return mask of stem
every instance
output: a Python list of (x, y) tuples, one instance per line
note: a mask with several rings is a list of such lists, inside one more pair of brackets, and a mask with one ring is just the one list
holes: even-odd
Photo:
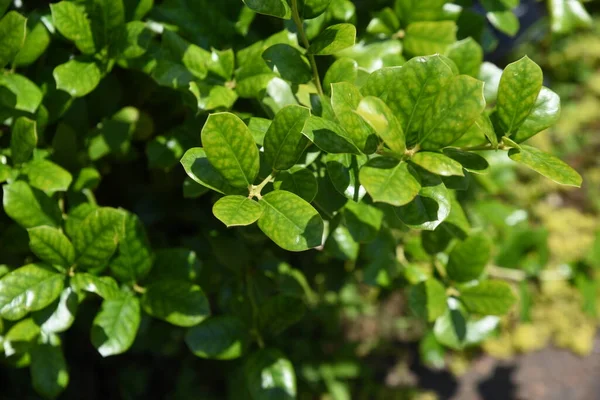
[(356, 155), (352, 155), (351, 167), (354, 173), (355, 177), (355, 184), (353, 197), (353, 201), (358, 203), (359, 201), (360, 184), (358, 184), (358, 180), (359, 172), (357, 157)]
[(262, 198), (261, 193), (262, 189), (270, 182), (273, 181), (278, 171), (274, 171), (258, 185), (249, 185), (248, 190), (249, 188), (249, 194), (248, 198), (252, 199), (250, 198), (256, 197), (260, 200)]
[[(307, 37), (303, 26), (303, 22), (299, 14), (298, 9), (297, 0), (291, 0), (292, 12), (292, 18), (296, 26), (301, 40), (304, 46), (308, 51), (310, 44)], [(313, 78), (317, 91), (320, 96), (324, 94), (322, 87), (316, 62), (314, 55), (307, 54), (312, 70), (313, 74)]]
[(492, 144), (487, 143), (485, 144), (475, 146), (467, 147), (461, 147), (458, 149), (465, 151), (469, 151), (488, 150), (496, 150), (495, 148), (490, 145)]
[(134, 291), (140, 294), (144, 294), (146, 292), (146, 288), (139, 286), (138, 284), (134, 282), (132, 286)]
[(264, 348), (264, 341), (261, 335), (257, 325), (258, 309), (253, 293), (252, 289), (250, 272), (249, 269), (246, 273), (246, 288), (249, 300), (251, 304), (253, 315), (253, 325), (252, 332), (260, 348)]

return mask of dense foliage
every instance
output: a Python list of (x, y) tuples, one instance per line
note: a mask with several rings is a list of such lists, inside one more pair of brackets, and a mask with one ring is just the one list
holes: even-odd
[[(566, 163), (537, 147), (530, 139), (557, 123), (560, 113), (559, 95), (545, 85), (541, 67), (525, 55), (503, 68), (482, 60), (498, 44), (497, 34), (514, 35), (519, 31), (518, 0), (457, 1), (431, 0), (362, 1), (336, 0), (144, 0), (65, 0), (53, 3), (0, 1), (0, 114), (0, 181), (3, 187), (0, 221), (0, 350), (3, 354), (0, 398), (137, 398), (202, 399), (385, 398), (401, 395), (381, 382), (378, 366), (364, 361), (374, 354), (393, 355), (393, 341), (420, 339), (420, 353), (425, 365), (443, 366), (445, 349), (458, 351), (475, 346), (495, 335), (520, 296), (519, 308), (527, 310), (528, 279), (538, 280), (548, 258), (532, 249), (547, 238), (528, 225), (521, 213), (488, 200), (502, 195), (502, 179), (494, 167), (513, 162), (556, 183), (579, 188), (582, 177)], [(591, 19), (578, 0), (548, 0), (549, 31), (560, 36), (591, 25)]]

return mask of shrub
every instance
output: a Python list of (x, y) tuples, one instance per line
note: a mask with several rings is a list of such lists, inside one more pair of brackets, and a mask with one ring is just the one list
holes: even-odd
[[(581, 186), (580, 174), (555, 157), (523, 142), (556, 123), (561, 109), (558, 95), (543, 85), (542, 69), (526, 56), (501, 69), (482, 58), (495, 44), (493, 29), (514, 36), (520, 23), (511, 10), (519, 1), (483, 1), (485, 17), (466, 4), (425, 1), (271, 0), (185, 1), (64, 0), (50, 5), (1, 2), (0, 39), (0, 104), (4, 123), (0, 136), (0, 174), (4, 215), (0, 215), (0, 346), (7, 368), (2, 387), (6, 398), (29, 398), (29, 384), (43, 398), (178, 398), (287, 399), (328, 393), (335, 398), (384, 398), (387, 390), (361, 358), (397, 338), (421, 338), (421, 355), (427, 364), (440, 366), (446, 348), (459, 350), (476, 345), (491, 335), (515, 302), (514, 288), (504, 280), (491, 279), (486, 267), (498, 252), (498, 240), (462, 206), (483, 189), (479, 175), (489, 173), (488, 152), (516, 162), (562, 185)], [(562, 34), (591, 23), (578, 1), (549, 1), (553, 31)], [(375, 316), (370, 330), (364, 316)]]

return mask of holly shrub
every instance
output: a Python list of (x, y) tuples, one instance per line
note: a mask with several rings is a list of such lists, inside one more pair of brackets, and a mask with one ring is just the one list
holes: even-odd
[[(2, 0), (0, 4), (0, 115), (0, 180), (3, 184), (0, 229), (0, 350), (2, 357), (0, 398), (131, 399), (145, 398), (190, 399), (399, 398), (400, 392), (385, 385), (371, 354), (394, 356), (394, 342), (420, 339), (420, 353), (425, 365), (442, 366), (446, 349), (470, 349), (497, 332), (502, 317), (514, 310), (517, 288), (498, 271), (535, 275), (545, 259), (526, 259), (526, 244), (521, 253), (505, 251), (508, 238), (488, 226), (499, 220), (518, 222), (520, 215), (486, 212), (477, 197), (490, 191), (495, 164), (515, 162), (559, 184), (580, 187), (581, 175), (556, 157), (528, 144), (527, 140), (558, 122), (560, 97), (544, 84), (542, 69), (526, 55), (502, 68), (482, 60), (498, 45), (497, 35), (514, 35), (519, 31), (518, 0), (457, 1), (433, 0), (163, 0), (65, 0), (57, 2)], [(560, 36), (592, 24), (589, 15), (577, 0), (548, 0), (549, 29)], [(527, 230), (518, 240), (536, 241), (536, 235)]]

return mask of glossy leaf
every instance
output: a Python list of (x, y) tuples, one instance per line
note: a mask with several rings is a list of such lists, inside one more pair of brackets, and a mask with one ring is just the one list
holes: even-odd
[(82, 292), (83, 291), (97, 294), (97, 295), (106, 300), (112, 300), (120, 298), (122, 294), (120, 291), (116, 281), (112, 277), (106, 276), (99, 277), (88, 273), (77, 273), (71, 278), (70, 282), (71, 286), (76, 293)]
[(491, 256), (491, 241), (484, 233), (475, 233), (455, 245), (450, 252), (447, 267), (448, 276), (453, 280), (459, 282), (467, 282), (478, 278), (482, 273)]
[(434, 22), (419, 22), (411, 23), (406, 29), (404, 43), (405, 50), (413, 56), (423, 56), (438, 53), (444, 53), (449, 46), (456, 42), (456, 34), (457, 28), (454, 21), (436, 21)]
[(338, 154), (342, 153), (359, 154), (361, 153), (350, 134), (343, 129), (340, 125), (335, 122), (319, 117), (312, 115), (307, 121), (302, 133), (320, 149), (328, 153)]
[(75, 250), (69, 239), (58, 229), (48, 226), (41, 226), (28, 229), (30, 241), (29, 244), (31, 251), (43, 261), (51, 264), (60, 266), (66, 269), (73, 265), (75, 257)]
[(43, 264), (30, 264), (19, 268), (3, 276), (0, 280), (0, 317), (10, 320), (17, 320), (22, 318), (30, 312), (40, 310), (52, 303), (60, 294), (63, 288), (64, 282), (64, 275), (60, 274)]
[(180, 161), (189, 177), (199, 184), (223, 194), (233, 194), (246, 191), (232, 187), (219, 172), (209, 162), (204, 149), (200, 148), (190, 148), (184, 155)]
[(400, 123), (388, 106), (380, 99), (376, 97), (367, 97), (362, 99), (356, 111), (373, 129), (391, 150), (402, 156), (406, 150), (406, 146), (404, 132)]
[(580, 187), (582, 182), (580, 174), (561, 160), (534, 147), (526, 145), (521, 145), (520, 149), (514, 148), (510, 149), (508, 154), (511, 159), (530, 168), (544, 176), (559, 184), (571, 186)]
[(263, 207), (263, 215), (259, 218), (258, 223), (259, 228), (272, 240), (279, 246), (289, 251), (303, 251), (321, 245), (324, 227), (323, 222), (319, 214), (311, 205), (301, 198), (294, 194), (283, 190), (271, 192), (262, 197), (260, 203)]
[(300, 0), (300, 4), (302, 4), (301, 9), (302, 16), (306, 19), (311, 19), (317, 17), (327, 10), (328, 6), (331, 4), (332, 0)]
[(11, 218), (24, 228), (32, 228), (45, 225), (55, 227), (59, 225), (61, 218), (61, 213), (57, 203), (42, 192), (37, 189), (33, 188), (23, 181), (17, 181), (11, 184), (7, 184), (3, 186), (4, 193), (3, 200), (4, 211)]
[(417, 316), (431, 322), (446, 312), (446, 292), (444, 287), (441, 282), (434, 278), (431, 278), (410, 288), (408, 298), (410, 310)]
[(14, 164), (20, 164), (29, 160), (37, 144), (37, 137), (36, 122), (24, 117), (18, 117), (13, 124), (11, 136), (11, 143), (10, 143), (12, 159)]
[(442, 14), (442, 7), (446, 1), (443, 0), (395, 0), (395, 11), (403, 21), (409, 22), (418, 21), (426, 21), (437, 20)]
[(446, 312), (436, 320), (433, 330), (436, 339), (440, 343), (453, 349), (459, 350), (464, 347), (467, 337), (467, 316), (465, 310), (457, 305), (453, 305), (457, 300), (452, 298), (448, 300), (452, 307), (446, 309)]
[(37, 85), (25, 76), (15, 73), (7, 73), (0, 76), (0, 89), (2, 90), (6, 89), (11, 93), (3, 98), (5, 99), (0, 98), (0, 103), (10, 108), (31, 113), (35, 113), (42, 102), (43, 93)]
[(140, 323), (141, 316), (140, 311), (140, 301), (135, 297), (127, 294), (123, 294), (117, 298), (104, 300), (99, 312), (94, 319), (91, 332), (91, 341), (101, 356), (106, 357), (123, 353), (129, 349), (133, 343), (136, 336)]
[(382, 222), (384, 217), (383, 212), (376, 207), (359, 202), (349, 201), (346, 204), (342, 212), (345, 224), (347, 227), (350, 234), (356, 242), (370, 242), (376, 238), (381, 228)]
[(520, 26), (519, 20), (512, 10), (504, 4), (502, 0), (482, 0), (482, 4), (486, 11), (486, 16), (488, 20), (495, 28), (509, 36), (514, 36), (518, 33)]
[(419, 152), (412, 157), (411, 156), (410, 162), (416, 164), (434, 174), (444, 176), (464, 176), (462, 165), (451, 158), (439, 153), (431, 152)]
[(338, 52), (355, 44), (356, 36), (356, 28), (353, 24), (344, 23), (329, 26), (314, 39), (308, 49), (308, 54), (321, 55), (330, 55)]
[(407, 163), (395, 159), (383, 157), (379, 157), (371, 160), (364, 165), (360, 170), (359, 176), (360, 182), (365, 188), (374, 201), (387, 203), (396, 206), (401, 206), (408, 203), (413, 200), (418, 193), (421, 187), (418, 178), (413, 175), (409, 168)]
[(415, 229), (435, 230), (450, 214), (451, 206), (451, 194), (439, 177), (423, 171), (419, 173), (421, 180), (421, 186), (417, 196), (409, 203), (401, 207), (395, 209), (396, 214), (404, 224)]
[(516, 301), (516, 298), (511, 288), (507, 283), (500, 281), (483, 281), (476, 285), (466, 287), (460, 291), (460, 300), (464, 303), (468, 310), (474, 313), (486, 315), (504, 315), (509, 311)]
[(74, 42), (78, 49), (85, 54), (93, 54), (96, 50), (90, 22), (86, 15), (83, 7), (79, 4), (68, 1), (62, 1), (58, 3), (50, 5), (54, 25), (59, 32), (66, 38)]
[(166, 321), (174, 325), (179, 326), (188, 327), (196, 325), (201, 322), (210, 315), (210, 310), (208, 300), (200, 287), (194, 284), (184, 281), (179, 281), (170, 279), (154, 283), (148, 287), (142, 298), (142, 306), (145, 312), (152, 316)]
[(458, 41), (450, 46), (445, 54), (456, 64), (460, 73), (472, 76), (476, 79), (479, 75), (480, 68), (483, 61), (483, 51), (481, 47), (472, 37), (468, 37), (468, 38)]
[(297, 195), (309, 203), (313, 201), (317, 194), (318, 190), (318, 184), (316, 179), (312, 172), (305, 168), (295, 167), (288, 171), (284, 171), (278, 174), (274, 183), (275, 189), (288, 191)]
[(243, 370), (247, 389), (252, 399), (270, 399), (291, 400), (296, 398), (296, 379), (294, 369), (292, 364), (280, 351), (270, 348), (259, 350), (251, 355), (244, 363)]
[(332, 95), (331, 100), (333, 109), (341, 127), (346, 131), (354, 144), (364, 152), (371, 153), (375, 150), (376, 140), (373, 130), (369, 124), (355, 112), (359, 106), (362, 99), (360, 92), (354, 85), (345, 82), (341, 82), (331, 85)]
[(244, 0), (244, 4), (252, 10), (258, 13), (272, 16), (285, 19), (291, 19), (291, 9), (289, 5), (286, 0)]
[(42, 310), (38, 311), (33, 314), (33, 318), (36, 323), (44, 333), (59, 333), (68, 330), (72, 325), (75, 319), (79, 303), (78, 296), (71, 287), (65, 287), (57, 300), (56, 300), (49, 306)]
[(484, 174), (488, 172), (489, 168), (489, 164), (486, 159), (476, 153), (468, 152), (453, 148), (446, 148), (442, 151), (445, 155), (461, 164), (464, 169), (470, 172), (478, 174)]
[(81, 97), (85, 96), (94, 90), (99, 84), (102, 77), (102, 71), (96, 62), (92, 61), (89, 62), (76, 59), (71, 60), (54, 68), (53, 74), (56, 84), (57, 89), (62, 90), (68, 93), (73, 97)]
[(48, 160), (34, 160), (24, 165), (22, 172), (27, 175), (28, 181), (31, 186), (50, 194), (58, 191), (63, 192), (67, 191), (73, 179), (71, 174), (66, 170), (60, 166)]
[(286, 170), (295, 165), (309, 143), (306, 137), (302, 133), (307, 120), (310, 116), (310, 110), (304, 107), (291, 105), (280, 110), (275, 116), (264, 138), (264, 153), (266, 162), (275, 170)]
[(202, 130), (202, 140), (207, 158), (212, 166), (234, 187), (246, 187), (254, 182), (259, 170), (259, 157), (258, 150), (247, 126), (235, 115), (228, 113), (217, 113), (209, 116)]
[(0, 68), (4, 68), (8, 64), (12, 62), (24, 44), (26, 33), (26, 18), (17, 12), (15, 11), (10, 11), (0, 19)]
[[(350, 154), (327, 154), (323, 159), (326, 165), (328, 178), (338, 192), (349, 199), (362, 199), (367, 192), (359, 182), (359, 173), (360, 169), (367, 161), (367, 156), (354, 156)], [(321, 189), (323, 185), (320, 185)]]
[(565, 0), (549, 0), (549, 6), (551, 18), (551, 28), (553, 32), (561, 34), (568, 33), (577, 28), (586, 28), (592, 26), (593, 20), (579, 1)]
[(272, 336), (279, 335), (287, 329), (300, 321), (305, 314), (306, 308), (302, 300), (296, 297), (284, 295), (276, 295), (266, 300), (261, 306), (258, 321), (260, 331)]
[(262, 53), (262, 57), (273, 72), (280, 74), (281, 78), (287, 81), (300, 84), (309, 82), (312, 78), (312, 72), (311, 67), (308, 61), (297, 48), (284, 43), (280, 43), (272, 46), (267, 49)]
[(517, 131), (512, 137), (518, 144), (555, 124), (559, 120), (561, 110), (559, 97), (555, 92), (543, 86), (531, 111)]
[(221, 198), (215, 203), (212, 210), (215, 217), (225, 224), (227, 227), (238, 226), (244, 226), (249, 225), (257, 221), (263, 213), (263, 211), (259, 203), (246, 197), (237, 195), (229, 195)]
[(354, 83), (356, 81), (358, 74), (358, 65), (356, 61), (351, 58), (344, 57), (337, 60), (330, 66), (325, 75), (323, 82), (323, 87), (326, 93), (331, 94), (331, 84), (335, 83), (344, 82)]
[(508, 65), (504, 70), (499, 86), (497, 102), (497, 111), (500, 124), (507, 136), (511, 134), (516, 133), (527, 118), (535, 104), (542, 87), (543, 74), (541, 68), (526, 56), (521, 59)]
[(397, 76), (401, 76), (403, 67), (385, 67), (377, 70), (371, 73), (361, 88), (362, 95), (366, 97), (371, 96), (377, 97), (386, 102), (391, 89), (391, 85), (395, 82)]
[(122, 282), (135, 282), (146, 276), (152, 267), (153, 259), (152, 251), (143, 222), (134, 214), (127, 212), (124, 223), (125, 228), (124, 235), (119, 241), (117, 256), (111, 261), (110, 266), (111, 271), (116, 278)]
[(69, 375), (66, 362), (58, 339), (56, 343), (39, 343), (34, 346), (31, 351), (31, 364), (30, 366), (32, 385), (36, 392), (45, 398), (52, 399), (56, 398), (67, 388), (69, 381)]
[(236, 317), (226, 315), (207, 318), (206, 320), (188, 330), (185, 339), (186, 344), (192, 353), (197, 356), (203, 358), (222, 360), (229, 360), (241, 357), (245, 351), (250, 341), (250, 336), (248, 330), (241, 320)]

